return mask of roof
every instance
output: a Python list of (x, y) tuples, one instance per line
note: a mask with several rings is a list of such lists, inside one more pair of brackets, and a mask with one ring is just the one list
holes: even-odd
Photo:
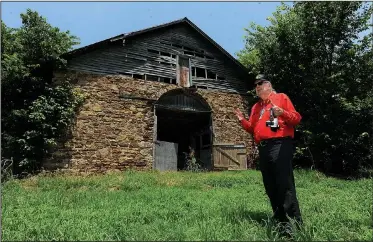
[(140, 35), (141, 34), (160, 29), (174, 25), (182, 23), (186, 23), (187, 24), (194, 29), (199, 33), (213, 45), (219, 49), (222, 53), (230, 59), (237, 65), (245, 72), (248, 73), (248, 69), (244, 66), (217, 43), (193, 23), (186, 17), (181, 19), (148, 28), (133, 32), (126, 33), (115, 36), (92, 44), (87, 46), (76, 49), (65, 54), (63, 56), (67, 57), (68, 56), (80, 54), (96, 48), (103, 45), (116, 41)]

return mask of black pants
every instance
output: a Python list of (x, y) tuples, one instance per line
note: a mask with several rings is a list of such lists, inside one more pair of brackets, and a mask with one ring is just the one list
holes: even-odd
[(294, 151), (293, 139), (289, 138), (270, 139), (261, 142), (259, 146), (260, 168), (266, 192), (270, 200), (274, 215), (274, 218), (280, 222), (288, 222), (287, 215), (291, 218), (295, 219), (298, 223), (302, 224), (302, 220), (296, 193), (293, 171), (292, 162)]

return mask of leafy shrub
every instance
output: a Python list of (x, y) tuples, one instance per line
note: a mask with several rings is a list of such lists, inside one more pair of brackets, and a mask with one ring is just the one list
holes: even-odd
[(1, 154), (3, 167), (7, 161), (12, 160), (12, 172), (17, 175), (39, 170), (42, 162), (50, 153), (56, 145), (58, 139), (65, 135), (74, 120), (75, 114), (84, 100), (84, 96), (70, 84), (68, 79), (62, 80), (58, 83), (53, 83), (53, 72), (65, 67), (66, 61), (59, 56), (72, 49), (73, 45), (78, 44), (76, 37), (67, 32), (63, 32), (47, 23), (46, 19), (42, 17), (36, 12), (28, 9), (26, 13), (21, 14), (22, 24), (21, 28), (9, 28), (2, 22), (1, 48), (2, 53), (1, 60), (2, 69), (1, 76), (1, 98), (2, 108), (1, 112), (2, 132), (2, 147)]
[(368, 31), (371, 24), (369, 20), (373, 12), (373, 6), (363, 2), (296, 2), (291, 6), (282, 4), (272, 16), (268, 18), (270, 24), (265, 27), (253, 23), (247, 31), (245, 48), (238, 55), (241, 62), (255, 73), (262, 72), (269, 76), (277, 92), (284, 92), (290, 97), (296, 109), (302, 116), (301, 124), (296, 128), (297, 148), (295, 154), (295, 163), (301, 166), (314, 167), (329, 173), (338, 174), (346, 176), (357, 175), (360, 168), (371, 168), (373, 138), (372, 120), (373, 116), (373, 93), (371, 80), (373, 80), (373, 52), (371, 41), (373, 34)]

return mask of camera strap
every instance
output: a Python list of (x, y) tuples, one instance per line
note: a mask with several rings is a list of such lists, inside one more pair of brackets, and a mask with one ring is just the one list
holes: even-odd
[(260, 112), (259, 121), (261, 119), (265, 111), (265, 108), (263, 107)]
[[(260, 103), (262, 108), (260, 112), (259, 119), (259, 120), (261, 119), (263, 115), (266, 110), (266, 106), (267, 106), (265, 102), (267, 101), (261, 101), (261, 103)], [(271, 100), (269, 99), (273, 92), (273, 90), (269, 95), (267, 99), (268, 100), (270, 101), (268, 102), (272, 104), (273, 107), (273, 104)], [(269, 108), (268, 110), (269, 111), (273, 109)], [(271, 115), (273, 115), (273, 111), (271, 113)]]
[(274, 115), (273, 108), (270, 108), (270, 120), (274, 120)]

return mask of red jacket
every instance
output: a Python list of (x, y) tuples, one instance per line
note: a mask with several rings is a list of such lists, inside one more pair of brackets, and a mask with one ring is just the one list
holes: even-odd
[[(254, 136), (254, 139), (257, 144), (261, 141), (266, 139), (280, 137), (284, 137), (289, 136), (294, 138), (294, 127), (299, 124), (302, 117), (295, 109), (291, 101), (287, 95), (282, 93), (271, 93), (267, 101), (266, 102), (258, 101), (252, 108), (249, 120), (244, 119), (240, 121), (243, 128)], [(283, 114), (278, 117), (279, 130), (273, 131), (268, 127), (266, 126), (266, 122), (270, 117), (270, 112), (269, 110), (272, 106), (271, 102), (284, 110)], [(260, 113), (264, 107), (264, 113), (260, 119)]]

